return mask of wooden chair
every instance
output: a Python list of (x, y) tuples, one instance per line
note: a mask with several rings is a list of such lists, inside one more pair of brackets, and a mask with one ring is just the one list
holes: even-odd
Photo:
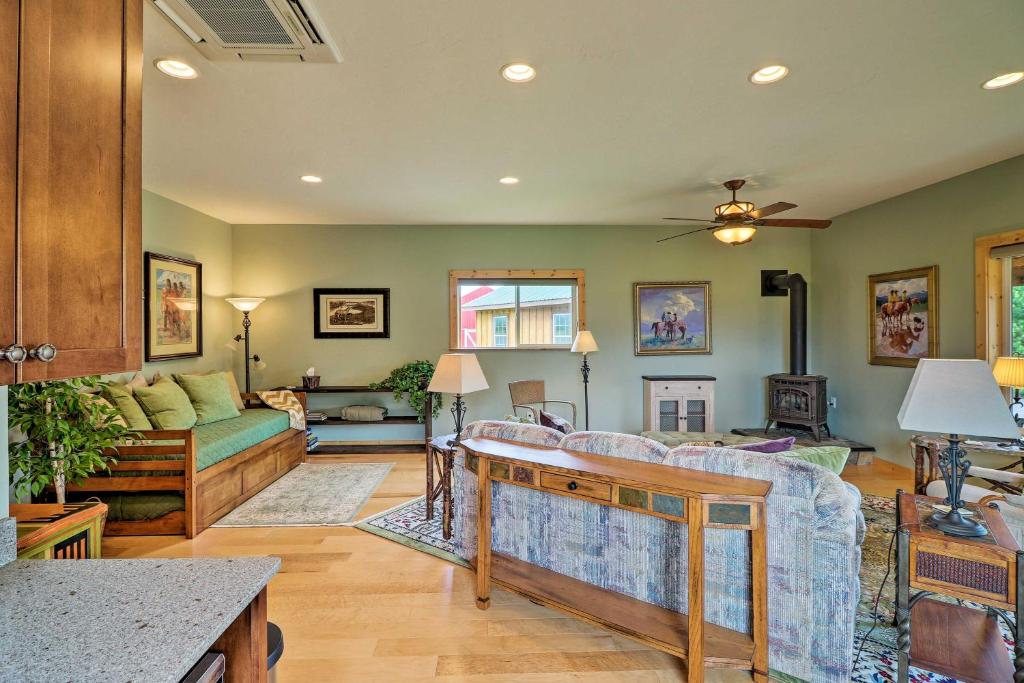
[(570, 406), (572, 413), (571, 423), (575, 426), (577, 421), (577, 410), (575, 402), (552, 399), (546, 399), (545, 390), (545, 384), (543, 380), (525, 380), (508, 383), (514, 414), (519, 415), (518, 410), (523, 409), (530, 412), (536, 424), (541, 424), (540, 415), (540, 410), (547, 410), (548, 404), (562, 404)]

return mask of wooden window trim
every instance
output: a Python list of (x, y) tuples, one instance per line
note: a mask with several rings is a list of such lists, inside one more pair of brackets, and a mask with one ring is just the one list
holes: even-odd
[[(461, 346), (459, 335), (459, 301), (458, 290), (460, 280), (487, 279), (530, 279), (543, 280), (556, 279), (576, 281), (577, 321), (579, 329), (586, 329), (585, 300), (585, 275), (583, 269), (553, 269), (549, 270), (529, 269), (485, 269), (481, 270), (449, 270), (449, 320), (450, 326), (449, 351), (494, 351), (545, 350), (545, 347), (530, 347), (526, 348), (512, 347), (501, 349), (470, 349)], [(557, 349), (564, 350), (563, 346)]]
[(990, 252), (995, 247), (1005, 246), (1024, 243), (1024, 228), (975, 238), (975, 274), (976, 358), (993, 363), (997, 357), (1008, 354), (1008, 350), (1004, 349), (1003, 311), (1003, 267), (1000, 259), (991, 258)]

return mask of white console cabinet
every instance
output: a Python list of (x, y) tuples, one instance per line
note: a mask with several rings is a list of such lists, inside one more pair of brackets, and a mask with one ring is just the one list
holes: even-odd
[(715, 378), (710, 376), (653, 376), (643, 376), (644, 408), (644, 431), (714, 432), (714, 394)]

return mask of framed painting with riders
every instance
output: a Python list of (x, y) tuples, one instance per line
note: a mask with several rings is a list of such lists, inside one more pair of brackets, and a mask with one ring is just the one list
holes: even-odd
[(938, 266), (930, 266), (868, 276), (869, 346), (869, 364), (914, 367), (920, 358), (937, 358), (939, 353), (938, 338)]
[(145, 358), (147, 362), (202, 356), (202, 324), (203, 314), (202, 263), (182, 258), (146, 251), (144, 264), (145, 288)]
[(694, 282), (668, 282), (634, 283), (634, 323), (635, 355), (706, 354), (711, 354), (711, 303), (710, 281)]

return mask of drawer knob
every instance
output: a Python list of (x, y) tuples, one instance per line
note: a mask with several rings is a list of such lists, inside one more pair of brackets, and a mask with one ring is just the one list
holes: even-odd
[(567, 485), (568, 490), (573, 491), (577, 490), (578, 486), (577, 482), (573, 481), (570, 481)]
[(16, 344), (11, 345), (0, 349), (0, 357), (13, 364), (19, 364), (26, 360), (28, 353), (23, 345)]
[(29, 351), (29, 355), (33, 358), (42, 362), (48, 363), (54, 360), (57, 354), (57, 350), (55, 346), (48, 343), (43, 344), (33, 348)]

